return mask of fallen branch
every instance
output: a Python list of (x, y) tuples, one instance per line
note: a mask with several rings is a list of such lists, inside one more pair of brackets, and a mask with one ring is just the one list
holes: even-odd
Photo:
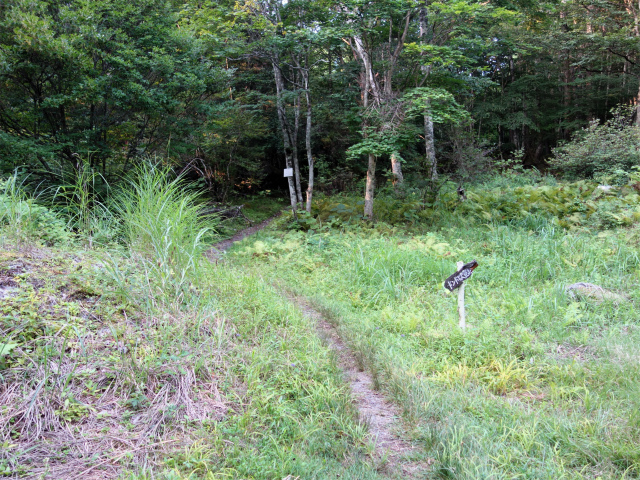
[(222, 206), (213, 206), (205, 209), (200, 212), (200, 216), (209, 215), (216, 215), (223, 219), (229, 219), (241, 217), (251, 225), (253, 224), (250, 219), (244, 215), (242, 210), (245, 205), (239, 205), (235, 206), (228, 207)]

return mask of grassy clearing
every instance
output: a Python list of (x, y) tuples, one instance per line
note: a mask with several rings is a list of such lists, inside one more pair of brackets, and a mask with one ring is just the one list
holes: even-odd
[[(209, 264), (201, 254), (207, 230), (176, 182), (169, 181), (156, 170), (144, 170), (121, 197), (115, 217), (122, 228), (116, 237), (128, 240), (119, 246), (87, 250), (69, 240), (59, 247), (38, 246), (38, 230), (20, 236), (20, 244), (14, 243), (12, 219), (2, 219), (9, 225), (0, 231), (4, 241), (0, 256), (0, 291), (2, 315), (0, 326), (0, 474), (10, 477), (47, 478), (197, 479), (238, 478), (266, 479), (302, 476), (306, 478), (379, 478), (367, 455), (371, 449), (330, 351), (310, 332), (312, 325), (259, 276)], [(7, 196), (3, 200), (21, 205), (29, 199)]]
[[(397, 217), (398, 225), (364, 224), (348, 212), (358, 201), (347, 197), (320, 200), (318, 215), (293, 222), (284, 215), (273, 228), (237, 246), (230, 264), (214, 266), (202, 257), (210, 230), (179, 183), (152, 169), (140, 172), (106, 224), (114, 231), (109, 242), (86, 242), (86, 233), (68, 231), (69, 222), (25, 196), (19, 187), (5, 182), (0, 197), (0, 309), (0, 471), (4, 476), (40, 478), (205, 479), (226, 478), (380, 478), (364, 423), (359, 421), (331, 352), (317, 339), (312, 325), (278, 290), (286, 288), (310, 298), (334, 324), (379, 388), (396, 399), (406, 419), (408, 437), (423, 448), (412, 459), (437, 459), (430, 474), (435, 478), (576, 478), (634, 478), (640, 474), (640, 430), (638, 290), (640, 231), (618, 225), (633, 224), (637, 198), (622, 189), (593, 200), (593, 211), (582, 211), (574, 223), (562, 224), (576, 209), (514, 210), (519, 197), (550, 204), (549, 190), (517, 189), (502, 203), (499, 190), (470, 192), (470, 202), (462, 207), (447, 204), (446, 191), (427, 229), (419, 205), (390, 198), (381, 200), (379, 212)], [(455, 270), (455, 261), (476, 258), (480, 265), (467, 287), (468, 332), (458, 331), (455, 296), (444, 292), (441, 282)], [(620, 301), (571, 301), (563, 287), (578, 281), (596, 283), (626, 296)], [(557, 202), (586, 193), (575, 186)], [(587, 221), (608, 218), (592, 231)]]
[[(235, 247), (235, 262), (247, 270), (253, 269), (312, 299), (331, 318), (379, 385), (402, 405), (411, 436), (424, 446), (424, 455), (437, 458), (432, 475), (447, 478), (634, 478), (640, 474), (640, 416), (640, 366), (636, 349), (640, 338), (638, 315), (640, 260), (637, 248), (640, 236), (637, 228), (600, 231), (599, 235), (585, 230), (568, 232), (548, 217), (538, 216), (535, 222), (514, 218), (482, 225), (466, 217), (441, 213), (439, 224), (426, 231), (408, 221), (409, 230), (378, 224), (372, 228), (334, 216), (308, 232), (271, 231)], [(468, 333), (463, 333), (457, 328), (456, 295), (446, 294), (441, 282), (455, 270), (455, 261), (476, 259), (481, 263), (467, 287)], [(623, 302), (574, 302), (565, 294), (564, 286), (579, 281), (591, 282), (624, 294), (630, 299)], [(327, 228), (327, 223), (339, 224), (340, 229)]]

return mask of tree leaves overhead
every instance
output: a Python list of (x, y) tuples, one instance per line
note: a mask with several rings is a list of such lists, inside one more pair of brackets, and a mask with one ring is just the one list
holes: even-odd
[[(483, 145), (497, 157), (509, 157), (522, 149), (524, 163), (544, 168), (555, 147), (598, 118), (604, 124), (616, 104), (639, 104), (640, 36), (637, 5), (625, 0), (599, 0), (591, 3), (520, 0), (459, 0), (430, 2), (415, 0), (125, 0), (6, 0), (0, 3), (0, 170), (9, 171), (18, 166), (50, 178), (77, 165), (78, 156), (89, 157), (91, 165), (112, 176), (130, 168), (143, 155), (162, 155), (182, 168), (201, 166), (191, 172), (218, 193), (248, 180), (280, 185), (284, 149), (278, 125), (276, 92), (271, 65), (277, 56), (286, 87), (280, 97), (292, 126), (295, 112), (308, 92), (314, 120), (310, 146), (328, 184), (347, 170), (353, 179), (363, 177), (366, 169), (363, 155), (402, 156), (408, 175), (425, 175), (419, 160), (425, 156), (423, 118), (430, 119), (441, 170), (454, 174), (461, 168), (461, 157), (451, 153), (461, 139)], [(372, 76), (365, 85), (363, 74), (363, 53), (370, 60)], [(305, 123), (301, 122), (297, 150), (306, 152)], [(384, 101), (372, 102), (376, 83), (384, 94)]]
[(96, 161), (107, 156), (131, 157), (155, 142), (161, 141), (162, 132), (180, 127), (180, 118), (194, 113), (195, 99), (212, 91), (221, 77), (214, 65), (202, 56), (202, 45), (197, 39), (176, 29), (177, 13), (166, 3), (149, 0), (130, 2), (119, 0), (79, 0), (72, 2), (14, 0), (9, 2), (0, 21), (0, 50), (3, 54), (0, 76), (0, 127), (6, 133), (1, 148), (21, 137), (29, 146), (30, 154), (41, 155), (46, 163), (50, 160), (74, 162), (74, 155), (92, 153)]

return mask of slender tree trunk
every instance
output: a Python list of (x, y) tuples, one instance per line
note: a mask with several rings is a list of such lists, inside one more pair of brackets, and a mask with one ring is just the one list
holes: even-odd
[(435, 180), (438, 178), (437, 165), (437, 161), (435, 149), (434, 128), (432, 119), (429, 114), (424, 114), (424, 132), (426, 152), (426, 162), (431, 180)]
[(636, 102), (636, 110), (635, 125), (640, 128), (640, 87), (639, 85), (638, 95), (637, 93)]
[[(638, 0), (637, 5), (637, 10), (635, 5), (631, 4), (633, 14), (634, 18), (634, 31), (636, 37), (640, 37), (640, 0)], [(636, 112), (635, 125), (640, 128), (640, 83), (638, 93), (636, 99)]]
[[(429, 177), (433, 180), (438, 179), (436, 152), (435, 149), (435, 143), (433, 121), (430, 112), (430, 104), (427, 104), (424, 119), (425, 156), (425, 159), (428, 170)], [(425, 39), (427, 32), (427, 18), (426, 1), (424, 5), (420, 10), (419, 18), (420, 28), (419, 33), (421, 44), (425, 44)], [(423, 65), (421, 68), (425, 81), (430, 73), (430, 66)]]
[(301, 187), (301, 179), (298, 155), (298, 138), (300, 119), (300, 93), (297, 93), (294, 105), (294, 127), (292, 143), (293, 158), (293, 162), (295, 178), (295, 183), (298, 203), (303, 203), (303, 199)]
[(365, 195), (364, 212), (364, 216), (371, 220), (373, 219), (374, 192), (375, 188), (375, 182), (376, 160), (375, 156), (372, 154), (368, 154), (368, 168), (367, 173)]
[[(306, 208), (307, 212), (311, 212), (314, 183), (314, 161), (311, 148), (312, 113), (312, 110), (309, 87), (309, 71), (306, 69), (303, 72), (303, 85), (305, 90), (306, 108), (306, 127), (305, 144), (309, 169), (308, 186), (306, 193)], [(306, 68), (308, 67), (308, 62), (307, 60)]]
[[(368, 154), (368, 166), (365, 191), (364, 216), (372, 221), (373, 218), (374, 193), (375, 187), (375, 179), (376, 159), (373, 154)], [(364, 76), (364, 85), (362, 98), (363, 100), (363, 105), (365, 112), (369, 105), (369, 91), (370, 85), (369, 80), (370, 78), (366, 71), (367, 65), (366, 61), (363, 61), (365, 67)], [(363, 122), (363, 130), (366, 132), (367, 123), (365, 119)]]
[[(277, 57), (273, 59), (273, 67), (276, 86), (277, 109), (278, 117), (283, 137), (286, 167), (289, 168), (293, 168), (292, 165), (291, 153), (292, 155), (290, 132), (287, 123), (283, 100), (284, 82), (278, 63), (278, 59)], [(293, 214), (296, 215), (297, 207), (297, 199), (294, 181), (293, 177), (288, 177), (288, 181), (290, 194), (290, 198)]]
[[(389, 57), (383, 60), (387, 68), (382, 72), (373, 72), (373, 57), (365, 44), (361, 35), (353, 35), (351, 45), (354, 52), (354, 56), (362, 61), (364, 82), (361, 82), (363, 97), (363, 107), (366, 112), (369, 105), (369, 92), (373, 106), (379, 109), (379, 114), (383, 111), (383, 107), (393, 100), (392, 78), (395, 66), (403, 49), (411, 24), (412, 10), (409, 10), (404, 19), (404, 27), (401, 35), (397, 42), (395, 49), (391, 52), (391, 31), (390, 27)], [(371, 152), (368, 156), (368, 165), (365, 195), (364, 215), (371, 220), (373, 216), (373, 204), (375, 184), (375, 178), (376, 158)], [(396, 181), (400, 183), (403, 179), (400, 162), (394, 162), (392, 157), (392, 170), (396, 176)], [(393, 118), (384, 118), (380, 119), (382, 124), (393, 122)], [(367, 123), (363, 120), (363, 129), (366, 133)], [(381, 78), (383, 85), (379, 84)]]
[[(381, 101), (380, 91), (373, 68), (370, 56), (366, 49), (362, 40), (359, 36), (353, 36), (353, 42), (357, 56), (363, 61), (363, 71), (365, 78), (366, 91), (367, 93), (371, 90), (374, 105), (379, 105)], [(369, 105), (365, 105), (366, 108)]]

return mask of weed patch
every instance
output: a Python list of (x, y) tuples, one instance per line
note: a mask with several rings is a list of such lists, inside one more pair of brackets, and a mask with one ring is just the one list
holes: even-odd
[(0, 254), (1, 307), (0, 336), (0, 471), (3, 475), (50, 478), (84, 478), (175, 479), (236, 477), (263, 479), (295, 477), (360, 479), (379, 478), (368, 455), (368, 440), (329, 350), (314, 336), (309, 336), (310, 323), (262, 279), (237, 269), (210, 264), (202, 254), (205, 235), (192, 203), (177, 195), (176, 184), (151, 181), (155, 172), (148, 172), (123, 200), (120, 212), (128, 240), (127, 247), (90, 250), (54, 250), (30, 246), (28, 251), (2, 250)]
[[(485, 225), (469, 222), (454, 227), (449, 220), (430, 232), (418, 231), (415, 226), (387, 231), (342, 223), (339, 229), (312, 228), (306, 232), (274, 231), (256, 241), (246, 241), (235, 249), (234, 263), (274, 278), (308, 298), (331, 319), (379, 388), (396, 398), (422, 447), (424, 458), (435, 458), (437, 475), (454, 478), (615, 478), (635, 475), (639, 468), (633, 448), (637, 425), (628, 423), (635, 409), (633, 398), (640, 376), (640, 370), (631, 360), (635, 350), (630, 342), (637, 341), (637, 272), (640, 265), (633, 238), (635, 230), (613, 229), (597, 235), (564, 228), (547, 219), (536, 226), (510, 221), (524, 214), (516, 212), (511, 218), (490, 219)], [(443, 290), (442, 282), (455, 268), (456, 260), (476, 258), (480, 265), (467, 285), (468, 332), (458, 330), (454, 297)], [(579, 281), (594, 283), (630, 299), (624, 302), (571, 298), (564, 287)], [(505, 208), (496, 196), (496, 208)]]

